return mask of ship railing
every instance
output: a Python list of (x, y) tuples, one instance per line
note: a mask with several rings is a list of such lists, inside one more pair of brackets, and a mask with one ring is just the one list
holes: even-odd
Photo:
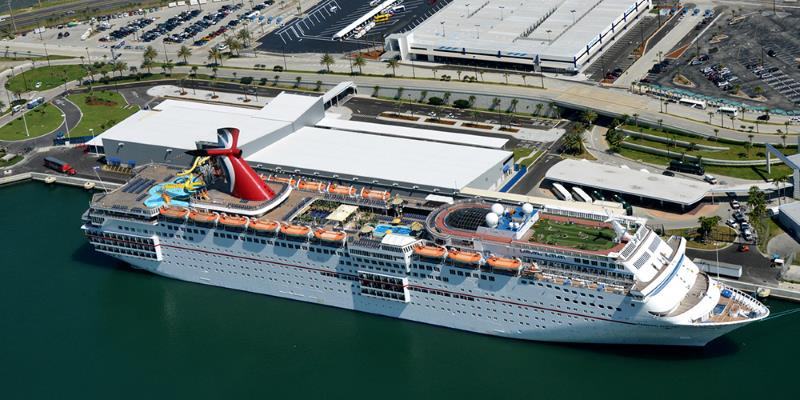
[(567, 275), (574, 276), (580, 279), (592, 280), (597, 282), (620, 286), (625, 287), (629, 287), (634, 284), (634, 279), (621, 279), (613, 278), (599, 274), (588, 272), (575, 271), (575, 270), (566, 268), (544, 261), (543, 261), (538, 263), (538, 267), (544, 271), (548, 271), (562, 275)]

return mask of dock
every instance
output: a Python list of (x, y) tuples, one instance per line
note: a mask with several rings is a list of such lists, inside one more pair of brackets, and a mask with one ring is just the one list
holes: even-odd
[(53, 178), (55, 179), (54, 183), (62, 184), (71, 186), (82, 187), (88, 183), (94, 183), (94, 189), (105, 190), (112, 190), (122, 186), (119, 183), (69, 176), (58, 174), (54, 174), (34, 172), (26, 172), (0, 178), (0, 186), (32, 180), (44, 182), (49, 178)]

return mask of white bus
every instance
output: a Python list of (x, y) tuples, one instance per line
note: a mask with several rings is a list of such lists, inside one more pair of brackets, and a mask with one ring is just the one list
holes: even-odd
[(576, 201), (580, 201), (585, 202), (590, 204), (594, 202), (593, 201), (591, 197), (581, 188), (573, 185), (572, 190), (573, 197)]
[(717, 111), (722, 114), (731, 115), (735, 117), (738, 116), (738, 112), (739, 112), (738, 108), (734, 107), (724, 106), (720, 107), (719, 107)]
[(703, 109), (703, 110), (707, 108), (707, 102), (702, 100), (697, 100), (689, 98), (682, 98), (679, 100), (679, 104), (680, 104), (694, 108), (699, 109)]
[(561, 200), (570, 201), (574, 201), (570, 193), (568, 192), (564, 186), (558, 183), (553, 183), (552, 185), (554, 194)]

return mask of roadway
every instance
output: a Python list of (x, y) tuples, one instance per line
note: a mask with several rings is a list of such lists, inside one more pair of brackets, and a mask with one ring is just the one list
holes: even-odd
[(35, 26), (40, 21), (45, 21), (49, 18), (59, 18), (72, 13), (78, 14), (88, 12), (98, 15), (102, 14), (104, 10), (108, 10), (117, 9), (123, 6), (131, 5), (131, 8), (137, 4), (145, 3), (144, 1), (124, 0), (81, 0), (68, 3), (54, 5), (23, 12), (13, 12), (14, 18), (8, 18), (0, 23), (0, 29), (6, 30), (13, 30), (14, 25), (18, 28)]

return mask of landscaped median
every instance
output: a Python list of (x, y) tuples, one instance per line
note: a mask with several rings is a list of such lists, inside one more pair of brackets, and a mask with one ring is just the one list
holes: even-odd
[(80, 108), (82, 115), (80, 122), (75, 127), (71, 127), (71, 136), (76, 137), (80, 136), (97, 135), (101, 133), (140, 110), (138, 106), (130, 106), (121, 95), (115, 92), (107, 91), (93, 91), (87, 93), (75, 94), (67, 96), (67, 99)]
[(40, 67), (17, 73), (6, 82), (5, 87), (12, 92), (17, 93), (23, 93), (31, 91), (42, 91), (51, 89), (70, 81), (78, 80), (88, 75), (88, 71), (84, 65), (57, 65)]
[[(628, 158), (659, 165), (668, 165), (671, 160), (686, 160), (694, 162), (701, 162), (708, 173), (755, 180), (769, 179), (790, 174), (791, 170), (776, 158), (771, 159), (771, 173), (767, 175), (766, 164), (766, 150), (763, 145), (728, 140), (708, 138), (633, 126), (624, 126), (620, 128), (627, 136), (620, 144), (619, 153)], [(791, 155), (797, 153), (796, 146), (782, 148), (784, 154)]]
[[(21, 116), (0, 127), (0, 140), (9, 141), (24, 140), (44, 135), (54, 131), (63, 123), (63, 119), (61, 111), (51, 104), (43, 104), (25, 114), (25, 121)], [(27, 133), (25, 127), (25, 123), (27, 123)]]

